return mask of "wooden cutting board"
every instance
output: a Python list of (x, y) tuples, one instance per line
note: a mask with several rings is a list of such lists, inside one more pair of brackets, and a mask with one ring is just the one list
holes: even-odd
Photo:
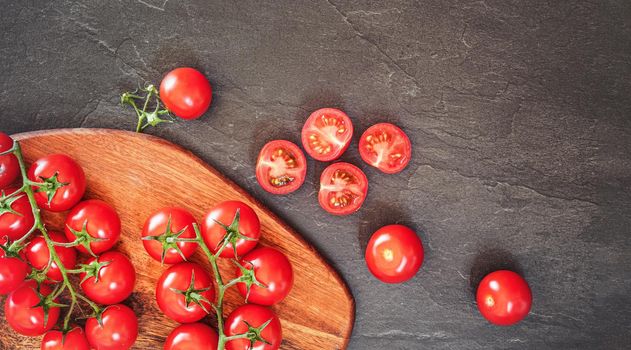
[[(259, 216), (262, 230), (261, 244), (278, 248), (286, 254), (293, 265), (295, 283), (290, 295), (281, 303), (273, 308), (281, 319), (284, 339), (280, 349), (312, 350), (346, 348), (354, 322), (354, 300), (343, 280), (309, 244), (271, 212), (231, 181), (186, 150), (160, 138), (118, 130), (98, 129), (61, 129), (20, 134), (12, 136), (20, 141), (27, 164), (47, 154), (62, 153), (70, 155), (82, 166), (86, 174), (88, 186), (85, 198), (99, 198), (115, 206), (121, 218), (123, 233), (120, 241), (115, 248), (131, 258), (137, 271), (137, 284), (134, 293), (126, 303), (133, 308), (139, 318), (139, 336), (133, 349), (162, 349), (165, 338), (177, 324), (162, 314), (155, 301), (155, 287), (157, 279), (166, 268), (148, 256), (141, 243), (140, 234), (144, 221), (154, 210), (166, 206), (178, 206), (188, 209), (199, 221), (208, 210), (221, 201), (232, 199), (242, 201), (253, 207)], [(33, 338), (22, 337), (13, 332), (2, 317), (0, 324), (0, 349), (39, 349), (41, 337)], [(242, 299), (234, 288), (226, 293), (226, 314), (242, 303)], [(65, 214), (47, 214), (45, 218), (50, 228), (62, 228)], [(234, 277), (234, 266), (228, 261), (220, 261), (223, 276)], [(210, 270), (210, 266), (199, 251), (192, 260), (201, 263)], [(210, 315), (204, 322), (215, 324)]]

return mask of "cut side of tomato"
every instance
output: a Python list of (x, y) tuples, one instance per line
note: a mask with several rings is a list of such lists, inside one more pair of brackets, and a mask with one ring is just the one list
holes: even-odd
[(368, 128), (361, 137), (359, 143), (359, 149), (362, 159), (367, 163), (385, 173), (392, 174), (402, 171), (408, 164), (411, 158), (411, 143), (407, 135), (398, 127), (389, 123), (379, 123)]
[(340, 157), (349, 146), (353, 132), (353, 126), (351, 120), (345, 113), (340, 110), (332, 108), (322, 108), (312, 113), (304, 124), (301, 135), (303, 146), (309, 155), (313, 158), (320, 161), (331, 161)]
[(298, 189), (304, 182), (307, 167), (305, 155), (297, 145), (289, 141), (283, 140), (275, 140), (267, 143), (261, 150), (257, 161), (256, 170), (256, 176), (259, 183), (266, 191), (275, 194), (288, 194)]
[(366, 198), (368, 187), (368, 181), (366, 176), (360, 168), (348, 163), (340, 162), (329, 165), (323, 172), (320, 179), (319, 202), (322, 208), (328, 212), (335, 215), (348, 215), (358, 210), (361, 206)]

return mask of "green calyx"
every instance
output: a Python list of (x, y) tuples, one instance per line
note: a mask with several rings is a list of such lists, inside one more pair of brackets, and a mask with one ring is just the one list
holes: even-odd
[(16, 191), (6, 196), (5, 190), (0, 191), (0, 216), (6, 213), (10, 213), (15, 215), (22, 216), (22, 214), (15, 211), (12, 207), (13, 203), (19, 199), (24, 196), (24, 192)]
[(179, 290), (175, 288), (171, 288), (172, 292), (183, 295), (185, 299), (186, 305), (188, 308), (192, 302), (193, 303), (199, 306), (207, 313), (209, 313), (208, 309), (202, 304), (205, 303), (210, 304), (210, 301), (205, 297), (201, 294), (210, 290), (211, 287), (196, 289), (194, 285), (195, 285), (195, 273), (193, 269), (190, 284), (186, 290)]
[(217, 246), (217, 252), (215, 255), (219, 256), (225, 247), (229, 244), (231, 245), (234, 252), (234, 257), (238, 259), (237, 248), (237, 241), (241, 239), (248, 241), (255, 241), (255, 239), (251, 238), (240, 233), (239, 229), (240, 213), (240, 209), (237, 209), (234, 217), (232, 223), (228, 226), (218, 221), (213, 219), (214, 222), (222, 227), (226, 232), (222, 239)]
[(50, 205), (54, 196), (57, 192), (57, 190), (70, 184), (67, 182), (60, 182), (58, 179), (58, 171), (54, 175), (48, 178), (39, 176), (41, 182), (37, 182), (31, 183), (39, 188), (34, 192), (44, 192), (47, 198), (47, 203)]
[[(138, 120), (136, 132), (140, 132), (150, 125), (154, 127), (162, 123), (173, 123), (174, 119), (170, 114), (169, 110), (163, 107), (157, 89), (152, 83), (143, 88), (140, 88), (133, 92), (126, 92), (122, 94), (120, 100), (122, 105), (128, 105), (132, 107), (137, 114)], [(148, 108), (153, 96), (155, 107), (148, 110)], [(138, 107), (136, 101), (144, 101), (142, 109)], [(139, 90), (147, 95), (144, 96), (137, 95)], [(168, 117), (163, 120), (162, 116)]]
[(252, 327), (247, 321), (242, 321), (248, 326), (248, 331), (246, 332), (247, 338), (250, 342), (249, 349), (253, 349), (256, 342), (262, 342), (268, 345), (272, 344), (265, 339), (264, 339), (261, 334), (264, 329), (269, 325), (272, 319), (270, 319), (258, 327)]
[(257, 279), (255, 274), (253, 265), (249, 262), (249, 267), (246, 267), (240, 264), (238, 261), (234, 260), (235, 265), (238, 267), (241, 273), (241, 276), (237, 278), (237, 281), (245, 284), (246, 288), (246, 292), (245, 301), (247, 304), (251, 290), (251, 286), (255, 285), (262, 288), (267, 288), (267, 286), (259, 281)]
[(80, 283), (85, 282), (88, 278), (95, 277), (93, 283), (97, 283), (99, 280), (99, 273), (102, 268), (110, 264), (112, 261), (99, 262), (97, 258), (88, 264), (80, 264), (78, 270), (85, 273), (84, 277)]
[(39, 283), (38, 287), (35, 291), (40, 301), (32, 307), (42, 307), (44, 314), (44, 325), (47, 325), (48, 321), (49, 312), (51, 308), (57, 308), (66, 307), (69, 305), (59, 303), (54, 300), (57, 293), (55, 291), (47, 295), (42, 295), (39, 289)]
[(174, 249), (182, 258), (185, 262), (187, 260), (186, 257), (181, 250), (178, 243), (183, 242), (190, 242), (190, 240), (184, 239), (179, 237), (187, 230), (188, 226), (186, 226), (177, 232), (173, 232), (171, 226), (171, 216), (169, 216), (165, 232), (160, 235), (156, 236), (146, 236), (142, 238), (142, 240), (151, 241), (157, 241), (162, 245), (161, 262), (163, 265), (165, 260), (167, 252), (171, 249)]
[(87, 220), (85, 220), (83, 225), (81, 231), (77, 231), (73, 229), (67, 225), (67, 228), (72, 232), (75, 237), (75, 241), (68, 243), (62, 243), (54, 242), (53, 244), (58, 246), (62, 246), (69, 247), (80, 245), (84, 247), (88, 251), (90, 255), (96, 257), (96, 254), (92, 251), (91, 244), (93, 242), (99, 242), (107, 239), (92, 237), (87, 231)]

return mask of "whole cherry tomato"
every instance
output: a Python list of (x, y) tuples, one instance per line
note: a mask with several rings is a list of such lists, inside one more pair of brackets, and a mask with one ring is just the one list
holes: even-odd
[(400, 283), (411, 279), (421, 267), (424, 256), (424, 252), (421, 240), (414, 231), (403, 225), (387, 225), (376, 231), (369, 240), (365, 256), (366, 262), (371, 273), (380, 280), (387, 283)]
[(194, 119), (198, 118), (208, 110), (212, 100), (212, 89), (208, 80), (202, 73), (195, 69), (186, 67), (171, 70), (163, 79), (160, 85), (160, 98), (166, 107), (177, 116), (183, 119)]
[[(120, 236), (121, 228), (121, 222), (119, 217), (114, 208), (100, 200), (91, 199), (81, 202), (69, 213), (65, 223), (65, 234), (68, 240), (72, 242), (78, 240), (80, 244), (75, 247), (82, 253), (88, 253), (99, 254), (108, 250), (115, 245)], [(90, 248), (90, 252), (86, 247)]]
[(179, 263), (172, 266), (163, 273), (158, 281), (156, 289), (156, 297), (158, 305), (165, 315), (178, 322), (183, 323), (189, 323), (198, 321), (208, 314), (211, 310), (211, 304), (214, 299), (214, 286), (210, 274), (199, 265), (195, 263)]
[(86, 337), (90, 345), (97, 350), (126, 350), (131, 348), (137, 339), (138, 331), (138, 321), (136, 315), (129, 307), (121, 304), (117, 304), (106, 307), (101, 316), (101, 324), (93, 317), (87, 319), (85, 326)]
[(331, 161), (340, 157), (349, 146), (353, 132), (353, 126), (349, 117), (343, 112), (337, 109), (331, 108), (323, 108), (313, 112), (306, 121), (303, 127), (301, 136), (303, 146), (309, 155), (315, 159), (321, 161)]
[[(251, 274), (253, 269), (255, 280), (264, 286), (257, 285), (257, 283), (238, 283), (237, 286), (240, 293), (248, 302), (263, 305), (273, 305), (282, 301), (289, 293), (293, 285), (293, 273), (291, 263), (284, 254), (277, 250), (269, 247), (261, 247), (255, 249), (247, 254), (242, 258), (241, 264), (246, 270), (238, 267), (237, 272), (238, 278), (244, 274)], [(248, 284), (250, 284), (250, 289), (248, 292)]]
[(31, 181), (40, 183), (42, 185), (33, 186), (36, 201), (39, 207), (56, 212), (68, 210), (80, 201), (84, 194), (86, 187), (86, 179), (82, 168), (69, 156), (62, 154), (52, 154), (39, 159), (32, 164), (28, 172), (28, 177)]
[(275, 194), (288, 194), (300, 188), (304, 181), (307, 167), (306, 160), (304, 154), (297, 145), (289, 141), (283, 140), (275, 140), (267, 143), (261, 150), (259, 154), (256, 166), (256, 176), (259, 183), (266, 191)]
[(116, 304), (121, 302), (129, 297), (133, 291), (136, 278), (136, 275), (134, 267), (130, 260), (123, 254), (116, 251), (107, 251), (97, 258), (91, 258), (86, 264), (87, 273), (80, 273), (81, 284), (80, 285), (86, 296), (97, 303), (107, 305)]
[(11, 194), (15, 193), (19, 188), (10, 187), (0, 191), (0, 237), (4, 238), (8, 237), (12, 242), (21, 238), (34, 226), (34, 219), (31, 206), (25, 193), (21, 193), (11, 197)]
[[(43, 270), (47, 267), (50, 257), (50, 252), (43, 236), (35, 236), (26, 247), (26, 256), (30, 264), (37, 270)], [(76, 264), (76, 250), (71, 247), (54, 246), (54, 248), (65, 269), (73, 269)], [(56, 262), (52, 261), (49, 270), (47, 271), (46, 276), (53, 281), (57, 282), (62, 281), (63, 277), (61, 272)], [(62, 233), (54, 231), (49, 231), (48, 234), (52, 241), (60, 243), (68, 243), (68, 241)]]
[(483, 316), (490, 322), (496, 325), (507, 326), (515, 324), (525, 318), (531, 309), (532, 301), (532, 294), (527, 282), (518, 274), (512, 271), (506, 270), (499, 270), (489, 274), (483, 278), (478, 287), (476, 297), (478, 308)]
[(360, 154), (363, 160), (370, 165), (377, 168), (385, 173), (391, 174), (400, 172), (407, 166), (411, 158), (411, 142), (405, 133), (398, 127), (389, 123), (380, 123), (372, 126), (367, 129), (360, 138), (359, 147)]
[(180, 238), (195, 238), (196, 236), (193, 226), (196, 222), (194, 217), (187, 211), (183, 209), (175, 207), (166, 207), (154, 212), (145, 222), (142, 232), (143, 245), (145, 249), (152, 258), (163, 263), (172, 264), (181, 262), (187, 260), (195, 251), (197, 247), (197, 243), (193, 242), (176, 242), (175, 239)]
[(173, 330), (166, 339), (164, 346), (164, 350), (216, 350), (218, 343), (218, 335), (212, 328), (202, 323), (191, 323), (181, 325)]
[[(206, 214), (202, 223), (201, 231), (205, 244), (215, 253), (219, 250), (225, 240), (225, 247), (219, 256), (226, 258), (235, 258), (235, 249), (237, 256), (242, 256), (251, 250), (255, 247), (260, 236), (260, 223), (258, 217), (253, 209), (245, 203), (238, 201), (226, 201), (219, 204)], [(249, 238), (245, 240), (242, 236)]]
[(321, 207), (328, 212), (335, 215), (349, 215), (360, 209), (366, 197), (368, 188), (368, 180), (362, 170), (355, 166), (349, 163), (340, 162), (329, 165), (322, 173), (320, 180), (320, 188), (318, 198)]
[(55, 306), (49, 306), (47, 321), (45, 324), (45, 314), (43, 306), (35, 306), (42, 302), (42, 297), (47, 305), (51, 305), (52, 301), (47, 298), (52, 292), (51, 288), (45, 284), (40, 285), (39, 294), (37, 290), (37, 284), (34, 280), (29, 280), (9, 294), (5, 302), (4, 311), (6, 319), (13, 330), (22, 335), (29, 336), (38, 336), (43, 334), (52, 328), (57, 321), (60, 313), (59, 307)]
[[(14, 154), (6, 154), (0, 156), (0, 189), (4, 188), (12, 184), (17, 178), (20, 173), (19, 164), (17, 159)], [(5, 133), (0, 132), (0, 153), (10, 150), (13, 146), (13, 139)]]
[(82, 328), (80, 327), (75, 327), (65, 334), (61, 331), (53, 330), (46, 333), (42, 339), (41, 350), (91, 350)]
[(2, 250), (0, 260), (0, 296), (11, 292), (20, 286), (30, 271), (28, 264), (24, 261), (17, 257), (6, 257)]
[(252, 327), (256, 328), (260, 327), (269, 321), (266, 327), (260, 333), (261, 338), (270, 344), (267, 344), (259, 340), (254, 342), (253, 346), (250, 348), (250, 339), (240, 339), (229, 341), (226, 345), (226, 350), (275, 350), (279, 348), (282, 341), (282, 329), (280, 321), (274, 312), (267, 308), (259, 305), (248, 304), (239, 307), (232, 312), (226, 320), (225, 325), (225, 332), (227, 336), (246, 333), (249, 329), (248, 323)]

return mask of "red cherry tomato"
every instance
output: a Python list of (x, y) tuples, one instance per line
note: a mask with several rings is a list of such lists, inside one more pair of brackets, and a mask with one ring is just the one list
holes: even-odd
[(68, 210), (78, 203), (83, 196), (86, 188), (86, 179), (82, 168), (69, 156), (62, 154), (52, 154), (37, 160), (30, 167), (28, 173), (28, 178), (32, 181), (46, 184), (46, 186), (33, 186), (36, 201), (39, 207), (56, 212)]
[[(248, 269), (253, 269), (256, 280), (264, 285), (265, 288), (252, 283), (248, 296), (248, 292), (246, 283), (237, 283), (238, 289), (243, 298), (247, 297), (247, 302), (263, 305), (273, 305), (282, 301), (289, 293), (293, 285), (293, 273), (291, 263), (284, 254), (277, 250), (269, 247), (260, 247), (248, 253), (242, 258), (241, 265)], [(243, 271), (237, 268), (237, 277), (243, 276)]]
[(130, 260), (124, 255), (116, 251), (109, 251), (96, 258), (92, 258), (85, 264), (89, 267), (89, 275), (85, 273), (80, 273), (80, 280), (82, 281), (80, 285), (86, 296), (97, 303), (107, 305), (116, 304), (121, 302), (129, 297), (133, 291), (136, 277), (135, 269)]
[(183, 119), (196, 119), (205, 113), (208, 109), (212, 100), (212, 89), (208, 80), (202, 73), (195, 69), (186, 67), (171, 70), (163, 79), (160, 85), (160, 98), (166, 107), (177, 116)]
[[(0, 189), (4, 188), (12, 184), (17, 178), (20, 173), (19, 164), (17, 159), (14, 154), (6, 154), (0, 156)], [(7, 151), (13, 147), (13, 139), (5, 133), (0, 132), (0, 153)]]
[(30, 269), (26, 262), (16, 257), (6, 257), (3, 250), (0, 253), (0, 296), (11, 292), (20, 286), (30, 271)]
[[(29, 336), (38, 336), (43, 334), (52, 328), (57, 321), (61, 310), (57, 307), (50, 307), (48, 310), (48, 318), (46, 323), (44, 323), (44, 310), (42, 306), (36, 306), (41, 300), (37, 292), (37, 284), (34, 280), (29, 280), (9, 294), (5, 302), (4, 311), (6, 319), (13, 330), (22, 335)], [(39, 292), (44, 296), (49, 296), (52, 290), (47, 284), (41, 284)]]
[(216, 350), (218, 343), (218, 335), (212, 328), (202, 323), (191, 323), (181, 325), (173, 330), (167, 338), (164, 345), (164, 350)]
[(0, 194), (0, 236), (3, 238), (8, 237), (12, 242), (21, 238), (34, 226), (34, 219), (31, 206), (27, 197), (24, 193), (16, 195), (18, 197), (7, 197), (19, 189), (12, 187), (4, 189)]
[(108, 250), (115, 245), (120, 236), (121, 228), (121, 224), (120, 219), (114, 208), (102, 201), (93, 199), (81, 202), (69, 213), (65, 223), (65, 234), (69, 241), (75, 241), (78, 237), (81, 243), (75, 247), (82, 253), (89, 253), (87, 245), (93, 254), (99, 254)]
[(167, 207), (157, 211), (150, 216), (145, 223), (142, 231), (143, 245), (148, 254), (156, 260), (164, 263), (171, 264), (182, 262), (189, 258), (195, 251), (197, 247), (197, 243), (191, 242), (171, 242), (177, 238), (195, 238), (196, 236), (193, 226), (196, 222), (194, 217), (190, 213), (183, 209), (175, 207)]
[(301, 136), (303, 146), (309, 155), (313, 158), (320, 161), (331, 161), (340, 157), (349, 146), (353, 132), (353, 126), (349, 117), (343, 112), (337, 109), (331, 108), (323, 108), (313, 112), (306, 121), (303, 127)]
[(240, 339), (229, 341), (226, 345), (226, 350), (275, 350), (279, 348), (282, 341), (282, 329), (280, 321), (274, 312), (265, 307), (251, 304), (247, 304), (239, 307), (232, 312), (226, 320), (225, 325), (225, 332), (227, 336), (245, 333), (248, 331), (248, 324), (253, 327), (259, 327), (271, 319), (271, 322), (261, 331), (261, 337), (271, 344), (266, 344), (261, 341), (256, 341), (251, 348), (249, 339)]
[(421, 267), (424, 256), (424, 251), (421, 240), (414, 231), (407, 227), (402, 225), (387, 225), (376, 231), (369, 240), (365, 256), (366, 262), (369, 269), (373, 275), (382, 281), (388, 283), (400, 283), (411, 279)]
[(499, 270), (489, 274), (483, 278), (478, 287), (477, 292), (477, 302), (478, 308), (483, 316), (490, 322), (496, 325), (507, 326), (512, 325), (517, 323), (527, 316), (530, 310), (532, 302), (532, 296), (531, 291), (526, 281), (518, 274), (514, 272), (506, 270)]
[(76, 327), (64, 335), (61, 331), (54, 330), (47, 332), (42, 339), (41, 350), (91, 350), (82, 328)]
[(305, 156), (298, 146), (289, 141), (283, 140), (276, 140), (268, 142), (261, 150), (256, 165), (256, 176), (259, 183), (266, 191), (275, 194), (288, 194), (298, 189), (303, 183), (305, 178), (307, 166)]
[[(226, 201), (219, 204), (206, 214), (202, 223), (201, 232), (205, 243), (215, 254), (221, 246), (222, 241), (228, 232), (223, 226), (231, 227), (228, 233), (231, 237), (219, 256), (226, 258), (235, 258), (235, 252), (234, 244), (236, 244), (236, 252), (239, 257), (244, 255), (255, 247), (260, 236), (260, 223), (258, 217), (253, 209), (245, 203), (238, 201)], [(236, 212), (239, 211), (239, 221), (235, 224)], [(239, 238), (238, 235), (249, 237), (250, 240)]]
[[(158, 281), (156, 289), (156, 297), (158, 305), (165, 315), (178, 322), (183, 323), (189, 323), (198, 321), (208, 314), (211, 310), (211, 304), (214, 299), (214, 286), (210, 274), (199, 265), (195, 263), (179, 263), (172, 266), (163, 273)], [(189, 300), (186, 300), (185, 294), (189, 294)], [(194, 277), (194, 283), (191, 287), (191, 285)], [(194, 302), (198, 299), (199, 303)]]
[(348, 163), (340, 162), (329, 165), (323, 172), (320, 179), (320, 188), (318, 198), (321, 207), (328, 212), (335, 215), (348, 215), (353, 213), (359, 209), (363, 203), (367, 194), (368, 186), (368, 180), (362, 170), (355, 166)]
[[(50, 252), (43, 236), (37, 236), (32, 239), (26, 247), (26, 256), (30, 264), (37, 270), (44, 270), (48, 264), (50, 257)], [(65, 269), (73, 269), (76, 264), (76, 250), (71, 247), (54, 246), (54, 248)], [(56, 262), (52, 261), (49, 269), (46, 274), (52, 281), (59, 282), (63, 279), (62, 274)], [(48, 234), (52, 241), (60, 243), (68, 243), (68, 241), (64, 235), (60, 232), (50, 231)]]
[(389, 123), (379, 123), (370, 127), (364, 132), (359, 141), (359, 148), (360, 154), (363, 160), (370, 165), (377, 168), (385, 173), (391, 174), (400, 172), (407, 166), (411, 158), (411, 142), (405, 133), (398, 127)]
[(127, 306), (119, 304), (109, 306), (103, 311), (100, 326), (96, 318), (92, 317), (87, 319), (85, 327), (86, 337), (90, 345), (97, 350), (126, 350), (131, 348), (135, 342), (138, 334), (138, 321), (134, 312)]

